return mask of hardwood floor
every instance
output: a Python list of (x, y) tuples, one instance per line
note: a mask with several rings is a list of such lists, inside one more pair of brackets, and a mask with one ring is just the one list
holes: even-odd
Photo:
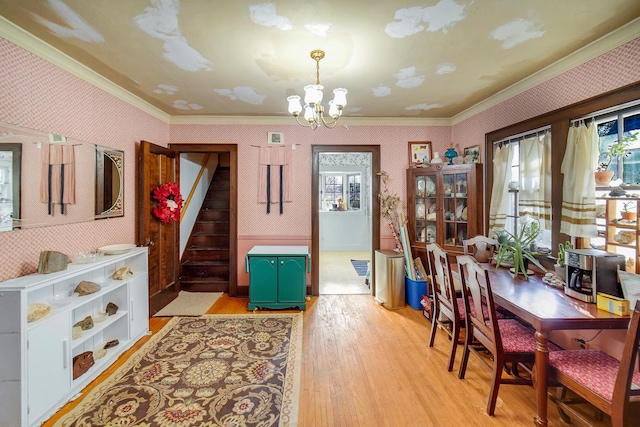
[[(427, 347), (430, 324), (419, 311), (408, 306), (398, 310), (386, 310), (369, 295), (324, 295), (309, 301), (304, 316), (303, 358), (299, 418), (298, 426), (399, 426), (477, 427), (494, 426), (508, 427), (531, 426), (535, 411), (535, 396), (532, 387), (505, 385), (501, 386), (495, 417), (489, 417), (485, 411), (489, 391), (490, 371), (476, 358), (471, 356), (465, 380), (457, 379), (458, 357), (453, 372), (446, 372), (449, 343), (445, 333), (441, 331), (432, 350)], [(247, 298), (231, 298), (225, 293), (207, 313), (247, 313)], [(559, 418), (555, 405), (549, 404), (549, 426), (568, 426)], [(78, 402), (70, 402), (42, 426), (51, 427), (61, 414), (70, 410)], [(150, 327), (153, 332), (159, 331), (169, 318), (151, 318)], [(146, 341), (146, 336), (117, 361), (117, 366)], [(87, 388), (101, 381), (114, 370), (113, 366)], [(611, 425), (606, 422), (597, 425)]]

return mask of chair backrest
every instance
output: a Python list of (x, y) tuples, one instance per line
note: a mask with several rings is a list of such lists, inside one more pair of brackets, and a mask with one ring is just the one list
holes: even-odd
[[(462, 288), (465, 310), (465, 314), (467, 321), (467, 328), (471, 328), (474, 337), (484, 345), (491, 353), (495, 355), (497, 351), (502, 351), (502, 345), (496, 316), (495, 305), (492, 293), (488, 272), (475, 259), (468, 255), (462, 255), (457, 257)], [(483, 305), (487, 306), (483, 311)]]
[(451, 319), (459, 318), (459, 312), (457, 304), (457, 298), (447, 253), (435, 242), (426, 246), (428, 264), (431, 281), (432, 292), (434, 299), (434, 303), (439, 304), (439, 311)]
[(622, 355), (614, 389), (612, 405), (612, 412), (616, 413), (629, 415), (629, 401), (631, 397), (635, 397), (635, 402), (640, 396), (640, 388), (636, 386), (632, 388), (632, 381), (635, 370), (636, 361), (638, 358), (640, 342), (640, 300), (637, 300), (632, 316)]
[(469, 255), (476, 259), (477, 262), (484, 263), (489, 262), (499, 247), (499, 243), (497, 239), (489, 238), (485, 236), (479, 235), (463, 241), (464, 254)]

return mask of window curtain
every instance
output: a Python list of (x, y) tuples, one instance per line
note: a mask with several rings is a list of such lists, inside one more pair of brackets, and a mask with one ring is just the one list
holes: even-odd
[(509, 144), (496, 149), (493, 161), (493, 181), (492, 194), (489, 213), (489, 230), (494, 232), (505, 227), (509, 204), (509, 199), (508, 184), (511, 179), (511, 170), (513, 158), (513, 150)]
[(551, 225), (551, 133), (547, 131), (542, 134), (520, 140), (520, 172), (519, 195), (519, 217), (527, 215), (538, 219), (542, 229), (550, 229)]
[(577, 237), (597, 237), (595, 202), (595, 186), (594, 173), (596, 169), (599, 156), (598, 138), (596, 126), (593, 122), (588, 125), (580, 124), (569, 129), (568, 137), (565, 154), (561, 167), (561, 171), (564, 175), (562, 213), (560, 232)]

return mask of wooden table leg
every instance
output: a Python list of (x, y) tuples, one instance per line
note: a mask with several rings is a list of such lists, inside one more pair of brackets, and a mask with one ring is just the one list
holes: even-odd
[(537, 402), (537, 414), (533, 421), (536, 426), (546, 427), (548, 425), (547, 412), (547, 398), (548, 378), (549, 364), (548, 341), (547, 333), (536, 331), (535, 336), (537, 342), (535, 354), (535, 376), (534, 380)]

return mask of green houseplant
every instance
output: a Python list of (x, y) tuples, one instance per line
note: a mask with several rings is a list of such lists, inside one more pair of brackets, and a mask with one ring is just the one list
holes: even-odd
[(625, 157), (629, 155), (629, 147), (631, 143), (637, 140), (637, 136), (635, 133), (623, 137), (608, 146), (608, 150), (600, 153), (600, 157), (602, 160), (597, 167), (595, 174), (596, 185), (605, 185), (610, 182), (615, 172), (609, 170), (611, 163), (620, 156), (624, 156)]
[(533, 222), (523, 225), (519, 233), (513, 234), (506, 230), (503, 232), (509, 237), (504, 243), (502, 243), (496, 255), (496, 269), (503, 263), (508, 262), (513, 262), (513, 272), (516, 274), (523, 274), (528, 279), (528, 264), (531, 262), (543, 271), (547, 271), (534, 256), (538, 254), (529, 250), (542, 231), (539, 222), (536, 220)]
[(561, 242), (558, 246), (558, 254), (555, 266), (554, 267), (557, 275), (561, 278), (566, 282), (566, 268), (565, 270), (566, 262), (566, 250), (575, 248), (570, 241), (566, 241), (563, 245)]

